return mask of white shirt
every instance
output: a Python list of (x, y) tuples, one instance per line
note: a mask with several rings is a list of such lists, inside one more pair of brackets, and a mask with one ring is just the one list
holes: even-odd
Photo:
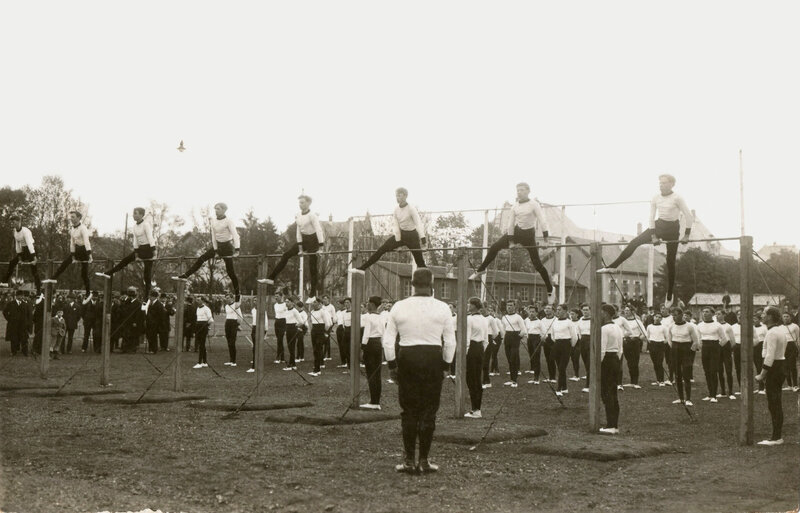
[(623, 344), (623, 333), (619, 326), (613, 323), (603, 324), (601, 328), (601, 360), (605, 353), (612, 352), (617, 353), (621, 359)]
[(506, 234), (513, 235), (515, 225), (523, 229), (527, 230), (535, 228), (537, 219), (540, 221), (542, 232), (549, 232), (547, 222), (539, 202), (534, 199), (530, 199), (523, 203), (516, 202), (511, 208), (508, 225), (506, 227)]
[(768, 330), (764, 324), (760, 324), (759, 326), (754, 326), (754, 340), (756, 344), (765, 342), (764, 341)]
[[(254, 327), (256, 326), (257, 322), (258, 315), (256, 306), (255, 308), (254, 306), (251, 311), (252, 325)], [(268, 329), (269, 319), (267, 312), (265, 310), (265, 316), (264, 329), (266, 330)]]
[(72, 225), (69, 227), (70, 243), (70, 252), (74, 253), (77, 246), (84, 246), (86, 251), (91, 251), (91, 245), (89, 239), (89, 231), (83, 223), (79, 223), (77, 227)]
[(575, 324), (569, 319), (556, 319), (552, 326), (553, 340), (563, 340), (568, 339), (571, 343), (574, 346), (578, 338)]
[(554, 316), (555, 317), (549, 318), (545, 317), (540, 319), (541, 323), (541, 330), (540, 328), (542, 338), (549, 336), (554, 340), (553, 335), (552, 329), (555, 322), (558, 319)]
[(404, 347), (420, 345), (441, 346), (443, 353), (443, 360), (448, 363), (452, 362), (456, 347), (455, 332), (452, 322), (451, 312), (447, 304), (430, 296), (412, 296), (395, 303), (391, 310), (388, 324), (384, 333), (382, 344), (387, 361), (395, 361), (395, 342), (399, 332), (400, 338), (399, 345)]
[(686, 228), (691, 228), (693, 224), (693, 217), (686, 203), (683, 198), (674, 192), (665, 196), (658, 194), (651, 199), (651, 213), (649, 223), (650, 228), (655, 228), (655, 219), (660, 219), (666, 221), (678, 221), (681, 212), (685, 216)]
[(611, 321), (618, 326), (622, 331), (624, 337), (632, 337), (634, 336), (630, 328), (628, 321), (623, 316), (618, 316)]
[(340, 312), (341, 314), (342, 326), (347, 327), (351, 327), (352, 323), (352, 310), (350, 311), (344, 310)]
[(416, 230), (418, 235), (420, 238), (425, 237), (425, 230), (418, 212), (416, 208), (407, 203), (405, 207), (401, 207), (398, 205), (395, 209), (393, 218), (394, 222), (394, 235), (396, 241), (400, 241), (401, 231), (407, 231)]
[(499, 331), (495, 322), (495, 318), (488, 315), (484, 317), (486, 319), (487, 323), (488, 335), (492, 337), (496, 337), (498, 335)]
[(733, 334), (735, 344), (740, 344), (741, 342), (741, 326), (738, 322), (735, 324), (731, 325), (731, 330)]
[(796, 343), (800, 337), (800, 328), (797, 324), (791, 323), (788, 325), (784, 325), (786, 329), (785, 334), (787, 338), (787, 342), (791, 342)]
[(787, 344), (787, 339), (785, 333), (785, 327), (781, 325), (775, 326), (769, 329), (766, 335), (762, 350), (762, 357), (764, 358), (763, 365), (767, 367), (771, 367), (775, 360), (785, 360), (785, 351)]
[(640, 338), (646, 336), (646, 331), (644, 326), (638, 318), (632, 319), (625, 319), (627, 323), (629, 332), (632, 334), (628, 335), (635, 338)]
[(649, 324), (646, 331), (648, 340), (654, 342), (666, 342), (666, 332), (665, 327), (661, 324), (658, 325), (654, 324)]
[(382, 340), (385, 330), (385, 325), (381, 316), (377, 313), (368, 313), (362, 317), (362, 325), (364, 328), (362, 339), (362, 345), (367, 344), (370, 338), (381, 338)]
[(227, 216), (221, 219), (213, 218), (210, 221), (212, 240), (212, 246), (216, 251), (219, 242), (233, 242), (233, 245), (236, 250), (240, 249), (240, 239), (233, 220)]
[(518, 333), (521, 337), (526, 337), (527, 333), (525, 323), (521, 316), (517, 313), (509, 315), (503, 315), (501, 318), (501, 328), (500, 330), (504, 337), (508, 331)]
[(329, 329), (332, 325), (332, 319), (330, 315), (326, 309), (323, 307), (318, 310), (312, 310), (309, 315), (311, 319), (312, 325), (324, 325), (325, 330)]
[(582, 317), (578, 322), (578, 332), (579, 336), (590, 336), (591, 332), (591, 318), (587, 319)]
[(309, 211), (305, 214), (301, 213), (296, 214), (296, 240), (298, 243), (302, 243), (302, 235), (311, 235), (316, 233), (319, 245), (324, 243), (324, 232), (320, 223), (317, 215)]
[(297, 311), (299, 316), (301, 320), (301, 322), (297, 324), (307, 325), (308, 317), (308, 313), (304, 310), (300, 311), (294, 310)]
[(203, 305), (197, 308), (196, 319), (197, 322), (213, 322), (213, 316), (210, 309), (207, 305)]
[(287, 307), (285, 302), (279, 303), (276, 302), (273, 306), (276, 320), (282, 319), (286, 318)]
[(718, 341), (721, 343), (727, 342), (727, 336), (722, 326), (717, 321), (708, 322), (702, 321), (697, 326), (697, 330), (700, 336), (701, 341)]
[(22, 253), (23, 247), (27, 247), (29, 252), (32, 254), (35, 254), (34, 245), (34, 240), (31, 232), (28, 228), (23, 226), (19, 231), (13, 228), (13, 234), (15, 242), (15, 250), (17, 254)]
[(689, 322), (679, 325), (674, 323), (666, 332), (667, 341), (670, 345), (674, 342), (678, 343), (699, 342), (699, 336), (696, 330), (696, 326)]
[(335, 308), (332, 303), (327, 305), (322, 305), (322, 309), (327, 312), (329, 317), (331, 320), (332, 323), (334, 319), (338, 319), (337, 313)]
[(468, 343), (474, 341), (482, 343), (484, 350), (488, 347), (488, 332), (489, 328), (487, 319), (477, 312), (476, 314), (471, 314), (467, 316), (467, 339)]
[(674, 323), (674, 318), (670, 315), (666, 317), (662, 317), (662, 319), (661, 323), (664, 327), (667, 332)]
[(540, 319), (536, 319), (526, 318), (525, 321), (526, 329), (528, 336), (537, 335), (541, 336), (542, 324)]
[(735, 336), (731, 325), (727, 323), (720, 323), (726, 336), (726, 338), (724, 342), (721, 341), (721, 345), (723, 346), (730, 343), (732, 346)]
[(295, 308), (289, 309), (287, 308), (285, 315), (286, 324), (295, 324), (295, 325), (304, 323), (303, 319), (299, 312)]
[(240, 306), (240, 303), (234, 303), (232, 304), (225, 304), (224, 307), (225, 316), (226, 320), (238, 320), (243, 318)]
[(142, 245), (148, 245), (152, 247), (156, 247), (156, 242), (154, 238), (152, 224), (146, 220), (142, 220), (142, 221), (133, 225), (133, 246), (135, 250)]

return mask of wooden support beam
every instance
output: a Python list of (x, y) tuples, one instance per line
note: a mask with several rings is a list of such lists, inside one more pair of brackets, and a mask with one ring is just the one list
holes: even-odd
[(361, 341), (360, 337), (361, 319), (361, 308), (364, 285), (364, 274), (360, 273), (352, 273), (351, 326), (350, 349), (350, 377), (352, 405), (350, 406), (357, 408), (360, 403), (360, 361)]
[[(173, 391), (178, 392), (183, 391), (181, 363), (183, 348), (184, 313), (185, 303), (185, 297), (186, 283), (183, 279), (176, 282), (176, 294), (177, 292), (175, 319), (175, 352), (176, 350), (173, 372)], [(183, 262), (181, 262), (181, 272), (183, 272)]]
[(597, 270), (603, 267), (602, 262), (602, 247), (597, 243), (593, 243), (590, 247), (590, 300), (591, 317), (590, 330), (590, 346), (589, 379), (587, 385), (590, 391), (589, 396), (589, 431), (594, 432), (599, 431), (602, 402), (600, 386), (601, 354), (601, 312), (603, 285), (603, 275), (597, 274)]
[(455, 418), (463, 418), (467, 410), (468, 390), (466, 384), (466, 356), (469, 344), (467, 337), (467, 331), (468, 277), (469, 271), (467, 249), (459, 248), (456, 252), (458, 265), (457, 284), (457, 318), (456, 335), (457, 345), (455, 354), (456, 364), (455, 397)]
[(753, 330), (753, 295), (751, 285), (751, 278), (753, 262), (752, 256), (753, 240), (751, 236), (742, 236), (740, 243), (740, 249), (741, 335), (741, 364), (742, 376), (740, 389), (741, 395), (739, 433), (739, 445), (752, 445), (754, 441), (754, 425), (753, 421), (754, 409), (754, 395)]
[(40, 374), (42, 379), (46, 379), (49, 367), (49, 352), (51, 332), (51, 308), (53, 295), (54, 283), (50, 281), (44, 282), (44, 298), (42, 301), (42, 319), (40, 357)]
[(110, 386), (110, 361), (111, 339), (112, 280), (109, 278), (102, 278), (104, 282), (103, 290), (104, 292), (103, 302), (102, 335), (102, 362), (100, 382), (100, 386)]
[[(254, 363), (256, 386), (254, 396), (259, 397), (264, 374), (264, 335), (266, 330), (267, 300), (267, 291), (268, 285), (265, 283), (258, 282), (257, 289), (255, 331), (255, 335), (253, 340), (254, 348)], [(259, 259), (258, 272), (259, 280), (267, 277), (267, 264), (266, 259)]]

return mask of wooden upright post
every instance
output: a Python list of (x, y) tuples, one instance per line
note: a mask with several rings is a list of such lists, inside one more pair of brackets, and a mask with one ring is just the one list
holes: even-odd
[(348, 221), (348, 260), (347, 273), (347, 296), (352, 296), (352, 276), (349, 271), (353, 268), (354, 251), (354, 220), (351, 216)]
[[(260, 384), (262, 383), (264, 371), (264, 348), (263, 341), (266, 328), (265, 324), (267, 312), (267, 284), (258, 282), (257, 287), (256, 315), (255, 324), (255, 336), (253, 341), (254, 347), (254, 363), (256, 386), (254, 395), (257, 397), (260, 393)], [(259, 278), (265, 278), (267, 274), (267, 264), (265, 259), (260, 256), (258, 262), (258, 272)]]
[(601, 312), (603, 285), (603, 275), (597, 274), (597, 270), (602, 268), (602, 246), (596, 242), (592, 242), (590, 248), (590, 298), (591, 317), (590, 330), (590, 367), (588, 387), (590, 391), (589, 400), (589, 428), (591, 432), (597, 432), (600, 427), (601, 405), (600, 375), (601, 365)]
[(102, 330), (102, 364), (100, 382), (100, 386), (110, 386), (110, 361), (111, 339), (112, 281), (110, 278), (103, 278), (104, 282), (104, 286)]
[(458, 263), (457, 286), (457, 318), (456, 335), (457, 345), (455, 354), (456, 362), (455, 401), (455, 418), (463, 418), (467, 410), (467, 399), (468, 393), (466, 385), (466, 356), (470, 342), (467, 338), (467, 322), (468, 282), (468, 257), (466, 248), (459, 248), (456, 253)]
[(42, 379), (46, 379), (49, 366), (49, 352), (51, 332), (51, 309), (54, 283), (48, 281), (44, 283), (44, 295), (42, 307), (42, 327), (41, 331), (40, 364), (40, 374)]
[[(175, 318), (175, 361), (173, 371), (173, 391), (178, 392), (182, 391), (183, 387), (182, 383), (181, 364), (181, 358), (183, 350), (184, 309), (185, 307), (185, 291), (186, 283), (183, 279), (176, 282), (177, 296)], [(183, 263), (181, 263), (181, 272), (183, 272)]]
[(753, 240), (751, 236), (742, 236), (740, 243), (740, 264), (741, 320), (741, 363), (742, 377), (740, 389), (741, 395), (739, 438), (740, 445), (752, 445), (754, 441), (754, 375), (753, 352), (753, 298), (751, 284)]
[(648, 263), (647, 286), (647, 305), (650, 307), (655, 307), (654, 298), (654, 269), (655, 251), (655, 247), (651, 244), (648, 248)]
[(360, 335), (361, 321), (361, 310), (364, 280), (364, 274), (360, 273), (352, 273), (351, 326), (350, 349), (350, 375), (352, 406), (358, 408), (360, 401), (360, 359), (361, 339)]
[[(484, 226), (482, 246), (483, 246), (482, 253), (482, 262), (488, 254), (489, 228), (489, 213), (487, 209), (484, 213)], [(480, 298), (482, 302), (485, 302), (487, 293), (486, 288), (486, 273), (480, 275), (481, 283), (481, 294)]]
[(566, 252), (567, 248), (563, 247), (566, 243), (565, 212), (565, 206), (561, 206), (561, 235), (560, 240), (561, 246), (559, 250), (559, 266), (558, 289), (558, 300), (559, 304), (564, 304), (566, 301)]

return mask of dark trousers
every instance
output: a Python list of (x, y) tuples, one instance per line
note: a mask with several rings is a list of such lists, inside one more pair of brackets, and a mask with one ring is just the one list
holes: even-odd
[(483, 342), (477, 341), (470, 341), (466, 357), (466, 383), (469, 391), (472, 411), (476, 411), (481, 409), (482, 395), (482, 385), (481, 372), (483, 364), (484, 352)]
[(736, 373), (737, 383), (741, 390), (741, 344), (733, 344), (732, 352), (733, 358), (733, 362)]
[(694, 351), (691, 350), (692, 342), (674, 342), (671, 350), (671, 354), (673, 362), (673, 367), (675, 371), (675, 383), (678, 390), (680, 400), (691, 400), (691, 386), (692, 368), (694, 357)]
[(155, 354), (158, 350), (158, 332), (154, 330), (148, 330), (146, 333), (146, 337), (148, 345), (148, 351)]
[(89, 340), (91, 334), (92, 344), (92, 349), (96, 352), (100, 352), (102, 341), (102, 333), (101, 326), (88, 326), (84, 325), (84, 332), (83, 337), (82, 350), (87, 351), (89, 348)]
[[(623, 351), (624, 357), (627, 363), (631, 384), (638, 385), (639, 373), (639, 366), (642, 344), (641, 339), (632, 337), (626, 337), (623, 342)], [(620, 372), (620, 385), (622, 382), (622, 372)]]
[(232, 242), (217, 242), (217, 250), (210, 248), (204, 253), (198, 257), (192, 265), (186, 272), (182, 274), (182, 277), (187, 278), (195, 273), (204, 263), (218, 255), (223, 259), (226, 269), (227, 274), (231, 281), (232, 286), (237, 297), (240, 293), (239, 284), (235, 270), (233, 260), (233, 256), (235, 249)]
[[(311, 282), (310, 296), (316, 296), (318, 287), (318, 265), (316, 252), (319, 248), (319, 243), (316, 234), (302, 236), (303, 251), (309, 262), (309, 266)], [(281, 258), (270, 273), (268, 278), (274, 280), (285, 267), (290, 259), (299, 254), (299, 244), (295, 243), (287, 251), (282, 254)]]
[(276, 319), (274, 329), (277, 341), (276, 344), (277, 345), (276, 352), (276, 360), (281, 361), (285, 361), (284, 350), (284, 337), (286, 333), (286, 323), (285, 319)]
[(209, 326), (207, 322), (199, 322), (196, 326), (196, 339), (195, 343), (198, 349), (198, 363), (207, 363), (207, 359), (206, 342), (209, 331)]
[(325, 325), (323, 324), (312, 324), (311, 335), (312, 350), (313, 350), (314, 365), (313, 372), (320, 372), (324, 356), (324, 349), (326, 336)]
[(492, 336), (488, 335), (489, 342), (487, 347), (484, 353), (482, 363), (482, 384), (490, 384), (490, 377), (489, 377), (491, 358), (493, 353), (494, 341)]
[(158, 332), (160, 349), (163, 351), (167, 351), (169, 347), (169, 340), (170, 328), (165, 329), (163, 328)]
[[(719, 389), (722, 395), (733, 395), (732, 351), (732, 342), (720, 347), (720, 362), (718, 370)], [(726, 385), (726, 377), (727, 379), (727, 388)]]
[(81, 263), (81, 274), (87, 296), (90, 292), (89, 267), (88, 263), (89, 255), (84, 246), (76, 246), (74, 254), (70, 254), (64, 261), (63, 260), (52, 277), (52, 279), (57, 279), (69, 266), (73, 261), (77, 261)]
[(589, 335), (582, 335), (579, 340), (578, 345), (581, 357), (583, 361), (584, 366), (587, 380), (586, 383), (586, 388), (590, 387), (589, 386), (590, 380), (590, 369), (591, 347), (591, 340)]
[(519, 347), (521, 338), (519, 332), (507, 331), (504, 337), (504, 344), (505, 354), (508, 362), (510, 374), (510, 380), (513, 382), (517, 382), (519, 372), (520, 364)]
[(184, 325), (184, 331), (183, 335), (184, 343), (184, 350), (188, 352), (191, 348), (191, 341), (194, 335), (196, 329), (194, 323), (188, 323)]
[[(763, 364), (763, 359), (762, 355), (763, 341), (753, 345), (753, 361), (755, 366), (756, 374), (758, 374), (761, 372)], [(764, 382), (758, 382), (758, 390), (764, 390), (765, 386)]]
[(709, 397), (715, 397), (718, 389), (718, 374), (720, 363), (720, 346), (719, 341), (704, 340), (702, 343), (702, 351), (701, 355), (703, 368), (708, 390)]
[(555, 357), (554, 356), (554, 347), (555, 343), (552, 339), (550, 335), (548, 335), (543, 342), (543, 347), (546, 365), (548, 370), (548, 379), (554, 380), (556, 376), (556, 370), (557, 366)]
[(772, 440), (777, 440), (781, 438), (783, 421), (783, 415), (781, 395), (781, 390), (784, 379), (784, 360), (775, 360), (771, 368), (769, 368), (765, 379), (765, 383), (768, 406), (772, 422)]
[(503, 249), (508, 249), (511, 242), (517, 243), (525, 247), (527, 252), (534, 267), (543, 279), (546, 289), (550, 293), (553, 289), (548, 271), (542, 263), (536, 246), (535, 233), (535, 229), (524, 230), (515, 225), (513, 235), (506, 234), (500, 237), (489, 249), (486, 257), (476, 271), (481, 272), (486, 270), (490, 264), (494, 261), (498, 253)]
[(665, 381), (664, 377), (664, 368), (665, 348), (668, 347), (666, 342), (658, 341), (651, 341), (649, 343), (649, 351), (656, 377), (656, 381), (659, 383), (663, 383)]
[(239, 325), (238, 320), (234, 319), (226, 319), (225, 324), (225, 335), (229, 352), (229, 362), (236, 363), (236, 343)]
[(22, 352), (26, 357), (28, 354), (28, 336), (23, 336), (21, 337), (12, 337), (10, 340), (11, 352), (12, 356), (18, 352)]
[(494, 339), (494, 344), (491, 348), (492, 350), (490, 356), (490, 372), (495, 373), (499, 373), (498, 358), (500, 347), (503, 342), (503, 337), (498, 334)]
[(154, 252), (153, 248), (149, 245), (141, 245), (123, 259), (113, 267), (105, 272), (106, 275), (112, 276), (136, 260), (137, 257), (143, 261), (144, 269), (143, 273), (144, 291), (144, 298), (148, 297), (152, 281), (152, 272)]
[(331, 350), (331, 332), (326, 330), (323, 345), (323, 359), (330, 358)]
[[(2, 280), (4, 283), (8, 283), (16, 267), (20, 261), (25, 262), (30, 262), (34, 260), (34, 255), (30, 253), (29, 249), (25, 246), (20, 253), (16, 253), (9, 263), (8, 269), (4, 279)], [(36, 288), (37, 294), (41, 292), (41, 281), (36, 264), (29, 265)]]
[(337, 338), (340, 355), (341, 365), (349, 365), (351, 360), (350, 349), (351, 328), (349, 326), (345, 326), (342, 330), (342, 334), (341, 338)]
[(798, 386), (797, 359), (798, 355), (798, 349), (796, 343), (793, 341), (789, 341), (786, 347), (784, 356), (785, 360), (785, 372), (787, 385), (793, 387)]
[(296, 347), (298, 336), (299, 331), (296, 324), (290, 323), (286, 323), (286, 331), (287, 345), (289, 356), (287, 360), (287, 367), (295, 367), (296, 365), (295, 357), (296, 353)]
[(393, 236), (387, 239), (380, 248), (377, 249), (367, 261), (358, 267), (358, 269), (365, 270), (376, 262), (386, 253), (404, 246), (409, 248), (416, 263), (417, 267), (424, 268), (426, 266), (421, 249), (421, 244), (419, 235), (416, 230), (405, 231), (401, 229), (401, 237), (399, 241)]
[(671, 355), (672, 349), (666, 342), (664, 348), (664, 354), (666, 362), (668, 374), (669, 381), (674, 381), (675, 375), (674, 362)]
[(405, 458), (414, 459), (417, 440), (419, 440), (419, 460), (427, 459), (431, 447), (442, 386), (444, 366), (441, 347), (435, 346), (401, 346), (397, 359), (398, 369), (398, 397), (401, 410), (401, 426)]
[(581, 354), (580, 343), (580, 339), (573, 348), (572, 346), (570, 358), (572, 365), (575, 378), (576, 377), (580, 377), (580, 362)]
[(382, 389), (381, 375), (382, 359), (382, 345), (381, 338), (378, 337), (369, 339), (367, 344), (362, 346), (364, 359), (365, 368), (370, 394), (370, 404), (380, 404), (380, 400)]
[[(69, 353), (71, 352), (74, 339), (74, 337), (75, 329), (67, 329), (66, 332), (66, 352)], [(62, 353), (64, 353), (64, 350), (62, 350)]]
[(566, 373), (570, 359), (572, 349), (571, 340), (569, 339), (559, 339), (554, 342), (552, 356), (556, 363), (558, 372), (557, 385), (557, 390), (560, 391), (567, 390), (567, 380)]
[(530, 364), (530, 368), (534, 376), (533, 380), (539, 380), (541, 369), (541, 347), (542, 343), (540, 335), (528, 335), (527, 340), (527, 345)]
[(616, 352), (610, 352), (605, 354), (602, 361), (600, 370), (601, 374), (601, 398), (605, 407), (607, 428), (618, 428), (618, 421), (620, 409), (617, 394), (617, 384), (620, 379), (618, 375), (621, 374), (621, 362)]
[[(680, 232), (679, 221), (666, 221), (659, 219), (655, 221), (655, 229), (649, 228), (633, 239), (625, 248), (617, 258), (609, 267), (616, 268), (629, 258), (639, 246), (651, 242), (653, 233), (661, 240), (676, 241), (680, 238)], [(672, 296), (674, 290), (675, 276), (675, 266), (678, 247), (678, 242), (666, 242), (667, 252), (666, 261), (668, 288), (667, 293), (668, 297)]]
[(305, 332), (306, 334), (305, 326), (299, 326), (296, 339), (296, 343), (295, 352), (296, 358), (303, 360), (305, 359), (304, 344)]

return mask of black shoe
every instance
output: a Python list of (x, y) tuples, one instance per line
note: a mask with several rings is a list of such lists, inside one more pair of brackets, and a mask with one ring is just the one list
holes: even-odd
[(430, 463), (427, 459), (422, 459), (419, 463), (419, 467), (420, 472), (425, 473), (431, 473), (439, 471), (439, 466), (435, 464)]
[(395, 466), (395, 471), (399, 473), (404, 473), (413, 474), (417, 473), (417, 469), (414, 464), (414, 461), (407, 459), (402, 463)]

